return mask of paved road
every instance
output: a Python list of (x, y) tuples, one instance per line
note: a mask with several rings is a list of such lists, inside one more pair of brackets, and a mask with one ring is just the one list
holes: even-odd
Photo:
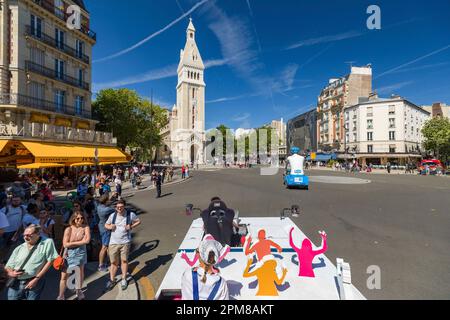
[[(447, 299), (450, 295), (450, 256), (447, 251), (450, 240), (450, 179), (442, 177), (423, 177), (408, 175), (371, 175), (365, 174), (353, 175), (337, 172), (312, 170), (308, 174), (313, 178), (309, 190), (286, 190), (282, 184), (281, 172), (276, 176), (260, 176), (258, 169), (242, 170), (233, 169), (193, 173), (195, 179), (163, 189), (163, 198), (155, 199), (155, 190), (136, 193), (129, 201), (139, 210), (143, 224), (134, 237), (138, 250), (133, 255), (140, 271), (138, 277), (150, 283), (157, 290), (170, 264), (174, 253), (178, 248), (193, 219), (184, 214), (184, 204), (191, 203), (202, 208), (207, 206), (211, 197), (218, 195), (231, 207), (239, 209), (241, 216), (259, 216), (263, 217), (278, 216), (281, 209), (298, 203), (303, 211), (300, 217), (292, 220), (319, 246), (318, 230), (326, 230), (329, 236), (329, 247), (327, 255), (333, 262), (338, 256), (351, 263), (353, 282), (368, 299)], [(365, 284), (369, 275), (365, 272), (370, 265), (378, 265), (381, 269), (381, 290), (369, 290)], [(340, 178), (328, 184), (335, 177), (357, 177), (371, 183), (347, 184)], [(147, 286), (147, 293), (151, 298), (152, 292), (151, 286)]]

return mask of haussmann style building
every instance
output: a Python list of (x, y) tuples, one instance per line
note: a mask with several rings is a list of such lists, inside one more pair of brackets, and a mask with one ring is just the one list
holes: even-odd
[[(2, 0), (0, 14), (0, 166), (24, 168), (28, 166), (35, 168), (66, 165), (74, 166), (93, 163), (108, 164), (127, 161), (127, 155), (116, 148), (116, 142), (111, 133), (95, 131), (96, 122), (92, 117), (91, 106), (92, 64), (92, 48), (96, 42), (96, 33), (90, 29), (90, 16), (82, 0)], [(69, 16), (67, 8), (72, 5), (77, 5), (81, 10), (81, 29), (71, 29), (67, 23)]]

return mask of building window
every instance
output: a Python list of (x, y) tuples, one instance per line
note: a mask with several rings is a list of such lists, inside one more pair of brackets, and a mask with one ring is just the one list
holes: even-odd
[(373, 153), (373, 145), (367, 145), (367, 152), (369, 153)]
[(356, 142), (357, 140), (357, 134), (355, 133), (353, 133), (353, 141)]
[(63, 80), (64, 79), (64, 75), (65, 63), (64, 61), (59, 59), (55, 59), (55, 74), (56, 78)]
[(35, 99), (40, 100), (44, 100), (45, 92), (45, 85), (37, 82), (30, 82), (29, 86), (28, 87), (28, 92), (29, 96)]
[(349, 111), (345, 112), (345, 120), (348, 121), (349, 119), (349, 112), (347, 112)]
[(391, 141), (395, 141), (395, 131), (390, 131), (389, 134), (389, 140)]
[(78, 83), (81, 88), (83, 86), (84, 78), (84, 73), (83, 69), (79, 69), (78, 72)]
[(45, 54), (42, 50), (32, 47), (30, 50), (31, 61), (34, 63), (42, 66), (45, 65)]
[(64, 112), (65, 106), (65, 92), (61, 90), (56, 90), (55, 93), (55, 103), (56, 111), (59, 112)]
[(373, 132), (367, 132), (367, 140), (369, 141), (373, 141)]
[(349, 143), (349, 135), (347, 132), (346, 137), (346, 143)]
[(373, 107), (367, 107), (367, 117), (372, 117), (373, 115)]
[(356, 129), (356, 121), (353, 121), (353, 131), (356, 131), (357, 127)]
[(84, 49), (85, 45), (84, 42), (77, 39), (76, 42), (76, 55), (78, 58), (82, 58), (84, 54)]
[(395, 128), (395, 118), (389, 118), (389, 128)]
[(389, 108), (389, 115), (394, 115), (395, 113), (395, 105), (390, 105)]
[(84, 97), (80, 96), (76, 96), (75, 101), (75, 111), (77, 115), (82, 115), (84, 108)]
[(64, 45), (65, 33), (61, 30), (57, 28), (55, 28), (55, 37), (56, 47), (60, 49), (64, 50)]
[(41, 38), (42, 34), (42, 19), (33, 15), (31, 15), (31, 34), (39, 38)]
[(389, 145), (389, 153), (395, 153), (396, 151), (396, 145)]
[(367, 129), (373, 129), (373, 120), (372, 119), (368, 119), (367, 122)]
[(194, 100), (195, 96), (195, 88), (193, 88), (192, 91), (192, 97)]

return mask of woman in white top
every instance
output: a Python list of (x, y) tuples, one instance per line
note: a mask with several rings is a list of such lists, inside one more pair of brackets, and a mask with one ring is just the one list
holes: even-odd
[(198, 248), (199, 260), (200, 266), (192, 269), (187, 269), (182, 276), (182, 300), (229, 300), (229, 294), (226, 281), (214, 267), (219, 259), (220, 255), (220, 243), (214, 240), (203, 240)]

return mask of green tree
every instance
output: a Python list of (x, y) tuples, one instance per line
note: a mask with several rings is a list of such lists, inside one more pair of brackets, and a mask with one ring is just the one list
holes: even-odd
[(422, 133), (425, 139), (424, 144), (425, 149), (433, 152), (436, 157), (447, 160), (450, 155), (450, 122), (448, 118), (437, 117), (427, 121), (422, 129)]
[(160, 106), (156, 105), (151, 106), (149, 101), (140, 97), (135, 90), (123, 89), (106, 89), (99, 92), (92, 106), (93, 110), (93, 117), (99, 121), (96, 127), (97, 130), (102, 131), (112, 132), (117, 139), (117, 144), (123, 151), (127, 146), (135, 150), (140, 160), (148, 160), (154, 152), (150, 152), (161, 145), (161, 141), (160, 130), (167, 124), (168, 120), (165, 111)]

